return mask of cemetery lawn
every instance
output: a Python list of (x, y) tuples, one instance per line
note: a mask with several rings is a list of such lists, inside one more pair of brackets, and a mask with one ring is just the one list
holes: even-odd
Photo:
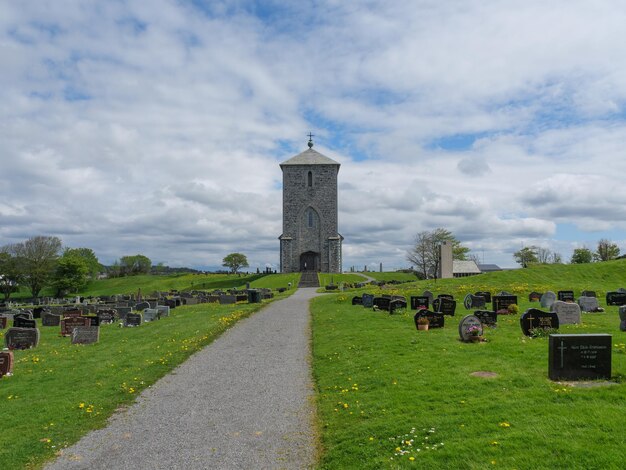
[[(624, 468), (626, 464), (626, 446), (624, 398), (626, 391), (626, 333), (620, 332), (617, 307), (606, 307), (602, 293), (623, 286), (626, 261), (586, 265), (595, 271), (595, 277), (574, 265), (570, 271), (559, 265), (552, 273), (541, 268), (536, 281), (531, 270), (500, 273), (437, 282), (434, 293), (453, 293), (457, 301), (456, 316), (445, 318), (446, 328), (426, 331), (416, 331), (412, 312), (391, 315), (351, 305), (352, 295), (382, 292), (373, 288), (322, 296), (312, 301), (313, 346), (313, 372), (318, 394), (317, 401), (322, 450), (319, 469), (349, 468), (370, 469), (388, 468), (469, 469), (496, 468), (535, 469), (539, 468), (596, 469)], [(506, 289), (518, 295), (520, 312), (540, 304), (527, 302), (528, 293), (536, 287), (555, 291), (573, 288), (578, 297), (581, 289), (596, 290), (605, 313), (582, 314), (582, 325), (563, 325), (559, 333), (608, 333), (613, 335), (612, 376), (617, 385), (598, 387), (578, 387), (548, 380), (548, 338), (525, 338), (520, 331), (519, 315), (499, 316), (497, 329), (487, 329), (485, 343), (463, 343), (459, 341), (458, 322), (468, 312), (462, 305), (463, 295), (479, 286), (494, 293)], [(420, 296), (427, 283), (419, 282), (399, 289), (385, 289), (385, 293)], [(471, 375), (480, 371), (498, 374), (491, 378)]]
[(350, 283), (354, 284), (358, 283), (367, 282), (366, 278), (358, 274), (350, 273), (339, 274), (335, 273), (318, 273), (319, 282), (321, 287), (332, 284), (337, 285), (341, 283)]
[[(0, 378), (0, 414), (3, 431), (0, 435), (0, 468), (37, 468), (65, 447), (75, 442), (90, 430), (103, 427), (111, 414), (130, 405), (141, 391), (169, 372), (195, 352), (206, 346), (230, 326), (264, 306), (265, 302), (254, 304), (241, 303), (233, 305), (205, 304), (181, 307), (171, 310), (171, 316), (133, 328), (119, 328), (117, 324), (100, 326), (100, 343), (89, 345), (70, 345), (70, 338), (59, 336), (60, 327), (41, 327), (41, 321), (37, 320), (41, 335), (39, 346), (33, 350), (15, 351), (14, 376)], [(291, 292), (277, 294), (275, 298), (282, 298)], [(4, 344), (3, 333), (0, 329), (0, 340)]]

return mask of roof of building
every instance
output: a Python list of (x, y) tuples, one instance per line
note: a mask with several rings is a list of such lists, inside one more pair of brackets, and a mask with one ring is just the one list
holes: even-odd
[(478, 265), (479, 269), (483, 272), (494, 271), (500, 271), (503, 269), (498, 266), (499, 265), (493, 264), (480, 264)]
[(311, 148), (309, 148), (303, 152), (281, 163), (280, 166), (293, 165), (335, 165), (339, 166), (339, 163), (331, 159)]
[(481, 272), (477, 265), (474, 261), (470, 260), (469, 261), (453, 260), (453, 274), (469, 273), (480, 274)]

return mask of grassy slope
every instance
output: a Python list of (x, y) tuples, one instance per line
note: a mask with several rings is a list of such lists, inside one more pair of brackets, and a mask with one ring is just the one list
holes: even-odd
[(416, 281), (416, 277), (413, 273), (393, 272), (367, 272), (366, 275), (373, 278), (377, 280), (381, 280), (388, 281), (395, 280), (403, 282), (411, 282)]
[[(411, 313), (391, 316), (350, 304), (351, 293), (345, 293), (318, 298), (313, 303), (314, 374), (318, 390), (318, 409), (324, 449), (321, 468), (623, 468), (626, 458), (626, 437), (622, 431), (626, 415), (622, 403), (626, 388), (623, 379), (626, 374), (626, 334), (620, 332), (616, 307), (608, 307), (605, 314), (583, 314), (583, 325), (562, 327), (561, 333), (609, 333), (613, 335), (613, 376), (621, 384), (606, 388), (576, 388), (552, 382), (547, 378), (547, 338), (529, 339), (522, 336), (517, 317), (500, 317), (498, 328), (487, 331), (488, 343), (466, 344), (458, 341), (457, 323), (466, 312), (460, 305), (454, 318), (447, 318), (445, 329), (416, 332)], [(590, 289), (603, 293), (626, 284), (626, 262), (621, 261), (587, 266), (551, 266), (454, 280), (438, 281), (434, 293), (451, 292), (458, 296), (469, 291), (507, 289), (519, 294), (521, 312), (532, 304), (526, 301), (529, 290)], [(416, 295), (431, 284), (421, 281), (398, 292)], [(474, 377), (469, 373), (482, 370), (496, 372), (498, 377), (490, 379)], [(411, 446), (402, 441), (414, 439)]]

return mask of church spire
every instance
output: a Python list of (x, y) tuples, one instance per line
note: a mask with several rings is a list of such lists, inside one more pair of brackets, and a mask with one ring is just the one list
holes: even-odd
[(311, 148), (312, 148), (314, 144), (313, 145), (312, 137), (315, 136), (311, 133), (309, 133), (308, 136), (309, 136), (308, 147)]

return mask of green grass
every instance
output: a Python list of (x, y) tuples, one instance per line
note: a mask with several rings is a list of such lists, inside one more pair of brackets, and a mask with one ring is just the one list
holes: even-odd
[(366, 275), (375, 279), (379, 281), (389, 281), (394, 280), (402, 282), (413, 282), (417, 280), (416, 276), (412, 273), (398, 272), (365, 272)]
[(344, 274), (330, 273), (319, 273), (318, 275), (321, 288), (332, 283), (331, 282), (335, 285), (339, 285), (341, 283), (350, 283), (354, 284), (357, 283), (366, 282), (366, 278), (360, 275), (348, 273)]
[[(0, 378), (0, 417), (4, 432), (0, 434), (0, 468), (36, 468), (60, 450), (76, 441), (89, 430), (104, 426), (108, 417), (116, 410), (133, 402), (138, 393), (169, 372), (192, 354), (210, 343), (227, 328), (240, 319), (261, 308), (263, 304), (239, 304), (233, 305), (202, 304), (173, 309), (171, 317), (145, 324), (137, 328), (120, 328), (116, 325), (102, 325), (99, 343), (91, 345), (71, 345), (69, 338), (58, 337), (59, 327), (40, 327), (41, 337), (39, 346), (33, 350), (15, 351), (14, 376)], [(0, 329), (0, 341), (4, 342), (3, 333)]]
[[(610, 387), (578, 388), (552, 382), (547, 378), (548, 338), (530, 339), (522, 336), (518, 316), (500, 316), (497, 329), (487, 330), (487, 343), (468, 344), (458, 341), (458, 321), (468, 312), (459, 304), (456, 317), (447, 317), (445, 329), (417, 332), (411, 313), (393, 316), (350, 304), (351, 293), (324, 295), (313, 302), (313, 364), (323, 451), (319, 467), (323, 469), (350, 468), (378, 468), (480, 469), (484, 468), (555, 469), (623, 468), (626, 461), (626, 436), (622, 430), (626, 415), (622, 402), (626, 391), (626, 333), (620, 332), (617, 307), (607, 307), (604, 314), (583, 314), (583, 325), (564, 325), (561, 333), (609, 333), (613, 335), (612, 375), (619, 384)], [(457, 297), (478, 289), (514, 291), (519, 295), (521, 313), (532, 304), (526, 300), (529, 290), (573, 288), (578, 293), (584, 288), (605, 292), (626, 284), (625, 263), (621, 262), (585, 266), (591, 271), (575, 266), (558, 266), (551, 269), (538, 268), (438, 282), (434, 293), (451, 292)], [(428, 284), (421, 282), (399, 292), (418, 296)], [(475, 371), (490, 371), (499, 374), (494, 379), (470, 376)], [(401, 442), (413, 439), (411, 446)], [(399, 456), (397, 448), (408, 453)]]

